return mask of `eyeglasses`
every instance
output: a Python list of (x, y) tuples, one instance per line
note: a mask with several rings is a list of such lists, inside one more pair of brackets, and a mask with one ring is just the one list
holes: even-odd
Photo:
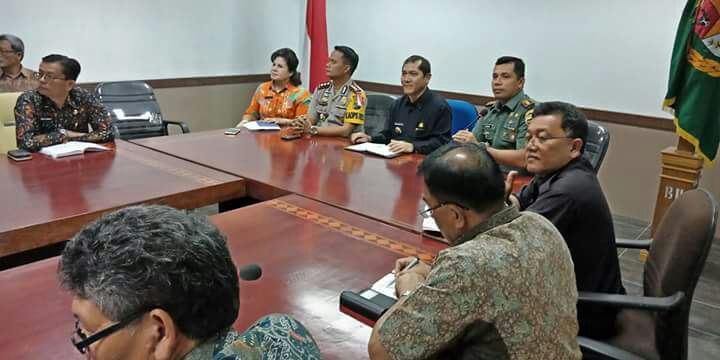
[(433, 207), (429, 207), (426, 203), (425, 206), (427, 208), (418, 212), (419, 215), (424, 218), (428, 218), (432, 217), (434, 210), (438, 209), (446, 205), (452, 204), (457, 206), (465, 210), (469, 209), (465, 207), (456, 203), (450, 202), (443, 202)]
[(33, 78), (39, 81), (45, 80), (49, 82), (55, 80), (67, 80), (64, 78), (60, 78), (55, 75), (47, 73), (42, 73), (38, 72), (40, 73), (34, 73)]
[(79, 320), (76, 320), (75, 325), (75, 329), (71, 338), (71, 341), (81, 354), (85, 354), (90, 345), (104, 338), (109, 336), (125, 327), (138, 318), (150, 310), (143, 310), (143, 311), (135, 313), (123, 320), (109, 326), (89, 336), (82, 332), (79, 326)]
[(573, 138), (565, 136), (532, 136), (528, 134), (526, 137), (526, 143), (529, 144), (532, 142), (536, 142), (536, 143), (541, 145), (545, 143), (550, 140), (559, 139), (573, 139)]

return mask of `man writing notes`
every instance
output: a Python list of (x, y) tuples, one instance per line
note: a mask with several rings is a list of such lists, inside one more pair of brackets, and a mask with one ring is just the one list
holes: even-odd
[(521, 212), (505, 203), (505, 183), (498, 165), (481, 145), (452, 143), (430, 154), (417, 170), (424, 177), (425, 189), (422, 197), (429, 207), (421, 215), (433, 217), (450, 246), (439, 253), (432, 265), (420, 263), (408, 269), (416, 258), (402, 258), (395, 263), (396, 289), (399, 299), (375, 324), (369, 344), (370, 359), (581, 359), (576, 337), (577, 333), (575, 277), (569, 251), (559, 232), (546, 218), (533, 213)]

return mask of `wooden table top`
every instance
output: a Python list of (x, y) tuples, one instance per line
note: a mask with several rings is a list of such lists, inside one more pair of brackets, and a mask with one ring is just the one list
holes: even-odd
[[(344, 290), (361, 290), (389, 272), (398, 256), (415, 255), (430, 261), (445, 244), (315, 201), (294, 195), (284, 197), (212, 216), (211, 220), (226, 234), (233, 259), (238, 267), (257, 262), (263, 269), (262, 278), (254, 282), (240, 281), (240, 314), (235, 324), (236, 329), (245, 329), (261, 316), (271, 313), (289, 313), (307, 326), (327, 359), (364, 358), (371, 329), (339, 311), (339, 293)], [(0, 292), (3, 296), (0, 309), (3, 325), (0, 329), (0, 351), (2, 359), (68, 359), (81, 357), (69, 342), (73, 324), (69, 295), (58, 289), (56, 271), (58, 257), (0, 272)]]
[(390, 159), (343, 150), (349, 143), (348, 139), (320, 137), (306, 138), (290, 141), (281, 140), (279, 132), (250, 132), (246, 130), (235, 136), (225, 136), (222, 130), (211, 130), (181, 135), (133, 140), (137, 144), (222, 171), (242, 177), (248, 181), (247, 188), (248, 195), (261, 200), (266, 200), (289, 193), (298, 194), (413, 231), (420, 231), (421, 219), (417, 212), (422, 206), (423, 180), (416, 173), (417, 166), (424, 157), (420, 155), (405, 155)]
[(127, 142), (118, 140), (114, 151), (91, 153), (54, 160), (36, 153), (30, 161), (16, 162), (0, 156), (0, 244), (0, 256), (55, 243), (70, 238), (85, 224), (108, 210), (139, 203), (161, 203), (180, 208), (194, 208), (245, 196), (245, 182), (239, 177), (210, 169)]

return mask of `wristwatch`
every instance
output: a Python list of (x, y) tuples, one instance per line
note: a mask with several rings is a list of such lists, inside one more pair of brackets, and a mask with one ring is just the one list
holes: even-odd
[(310, 126), (309, 130), (309, 134), (313, 136), (317, 135), (318, 133), (318, 129), (317, 127), (313, 125), (314, 126)]
[(58, 130), (59, 133), (64, 136), (67, 136), (67, 132), (66, 129), (62, 129), (62, 128)]

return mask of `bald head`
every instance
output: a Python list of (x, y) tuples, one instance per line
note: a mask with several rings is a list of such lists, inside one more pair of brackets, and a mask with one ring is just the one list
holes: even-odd
[(430, 194), (442, 202), (451, 202), (480, 213), (501, 207), (504, 201), (504, 177), (497, 164), (484, 148), (476, 144), (460, 144), (451, 142), (427, 156), (418, 169), (418, 174), (423, 176), (426, 185)]

